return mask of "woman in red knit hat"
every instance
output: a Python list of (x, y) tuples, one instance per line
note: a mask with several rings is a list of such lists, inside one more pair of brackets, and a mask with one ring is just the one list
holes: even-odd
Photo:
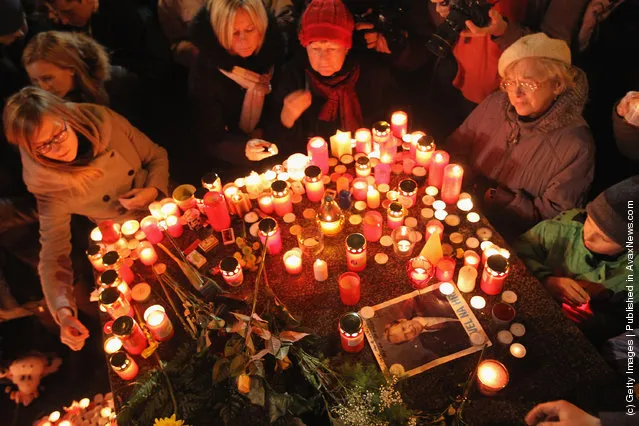
[(268, 122), (266, 130), (268, 138), (279, 145), (281, 150), (298, 151), (304, 147), (308, 138), (316, 135), (327, 137), (335, 133), (337, 129), (351, 132), (361, 127), (370, 127), (374, 121), (387, 119), (390, 115), (397, 86), (389, 70), (378, 63), (348, 54), (351, 48), (354, 25), (353, 17), (341, 0), (313, 0), (306, 9), (301, 19), (301, 27), (298, 35), (301, 44), (306, 50), (306, 55), (294, 59), (285, 66), (275, 86), (271, 111), (274, 115)]

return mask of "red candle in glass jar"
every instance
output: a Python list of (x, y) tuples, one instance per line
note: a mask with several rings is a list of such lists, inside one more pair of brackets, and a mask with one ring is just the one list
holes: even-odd
[(210, 191), (204, 197), (204, 211), (207, 217), (209, 223), (214, 230), (219, 232), (230, 227), (231, 223), (231, 219), (226, 201), (224, 197), (221, 193)]
[(436, 219), (432, 219), (426, 224), (425, 241), (428, 241), (433, 234), (437, 233), (440, 236), (440, 242), (444, 231), (444, 226), (441, 221), (440, 221)]
[(448, 164), (444, 169), (444, 173), (441, 190), (441, 199), (447, 204), (452, 204), (458, 201), (461, 191), (463, 176), (463, 168), (457, 164)]
[(118, 241), (120, 237), (119, 225), (116, 225), (113, 220), (106, 220), (99, 223), (98, 227), (102, 235), (102, 242), (106, 244), (112, 244)]
[(266, 244), (267, 252), (272, 255), (280, 254), (282, 248), (281, 231), (276, 221), (272, 218), (265, 218), (260, 221), (258, 227), (258, 233), (262, 244)]
[(438, 187), (436, 188), (441, 188), (443, 180), (444, 172), (445, 167), (449, 164), (449, 155), (447, 152), (440, 150), (434, 152), (433, 156), (430, 163), (428, 177), (428, 185)]
[(411, 150), (414, 149), (414, 157), (417, 165), (427, 168), (430, 166), (431, 161), (433, 154), (436, 150), (436, 146), (432, 137), (423, 133), (419, 132), (415, 132), (413, 135), (413, 141)]
[(124, 349), (130, 354), (134, 355), (138, 355), (142, 353), (144, 349), (148, 346), (148, 342), (137, 322), (130, 316), (121, 316), (114, 320), (112, 327), (113, 335), (117, 336), (122, 341)]
[(107, 270), (100, 275), (99, 282), (100, 286), (104, 288), (109, 287), (114, 287), (118, 289), (128, 302), (131, 302), (132, 298), (131, 291), (127, 283), (120, 278), (116, 270)]
[(156, 244), (162, 241), (163, 237), (163, 232), (159, 226), (158, 221), (155, 217), (151, 216), (147, 216), (141, 221), (140, 225), (143, 232), (145, 233), (147, 240), (153, 244)]
[(88, 247), (86, 253), (88, 258), (90, 262), (96, 271), (101, 272), (105, 271), (106, 269), (103, 263), (103, 255), (105, 254), (104, 249), (101, 245), (97, 244), (93, 244)]
[(134, 275), (126, 259), (121, 258), (117, 251), (110, 251), (104, 255), (102, 259), (105, 270), (112, 269), (118, 272), (119, 277), (129, 284), (133, 283), (135, 279)]
[(172, 237), (177, 238), (181, 236), (183, 232), (183, 227), (179, 220), (178, 216), (171, 215), (166, 218), (167, 233)]
[(409, 208), (415, 205), (417, 201), (417, 183), (412, 179), (404, 179), (399, 183), (398, 187), (399, 191), (399, 195), (398, 200), (404, 207)]
[(496, 254), (489, 256), (484, 267), (481, 280), (480, 287), (483, 292), (489, 295), (496, 295), (502, 293), (503, 286), (509, 272), (509, 262), (505, 257), (499, 254)]
[(118, 351), (110, 356), (109, 361), (112, 368), (115, 373), (123, 380), (128, 381), (134, 379), (137, 375), (139, 371), (139, 367), (135, 361), (123, 351)]
[(378, 163), (374, 168), (375, 183), (378, 185), (383, 184), (389, 184), (390, 182), (391, 168), (391, 164)]
[(366, 258), (367, 254), (366, 243), (366, 239), (363, 234), (357, 233), (353, 233), (348, 236), (345, 241), (346, 251), (347, 268), (351, 271), (359, 272), (364, 270), (366, 266)]
[(364, 339), (363, 322), (360, 316), (355, 312), (344, 314), (340, 319), (339, 324), (339, 329), (341, 340), (343, 350), (347, 352), (360, 352), (364, 345)]
[(437, 267), (436, 276), (439, 281), (443, 282), (448, 281), (452, 281), (455, 269), (456, 264), (454, 258), (450, 257), (444, 257), (438, 262)]
[(122, 316), (132, 316), (134, 313), (132, 306), (130, 304), (117, 288), (113, 287), (106, 287), (100, 294), (98, 298), (101, 305), (114, 320)]
[(407, 266), (407, 272), (413, 288), (418, 289), (422, 289), (426, 287), (435, 273), (435, 268), (430, 261), (423, 257), (420, 256), (410, 259)]
[(222, 276), (225, 282), (231, 286), (235, 287), (241, 285), (243, 281), (243, 272), (238, 260), (235, 257), (229, 256), (224, 258), (220, 261), (219, 266)]
[(328, 144), (323, 138), (319, 137), (314, 137), (310, 139), (307, 145), (307, 149), (308, 157), (310, 157), (311, 164), (319, 167), (324, 175), (329, 173), (329, 165), (328, 161), (329, 157), (328, 150)]
[(352, 189), (353, 199), (360, 201), (366, 201), (367, 197), (368, 184), (368, 180), (362, 177), (358, 177), (353, 180)]
[(407, 132), (407, 126), (408, 118), (406, 113), (402, 111), (397, 111), (391, 114), (391, 131), (393, 135), (397, 138), (401, 139)]
[(356, 130), (355, 134), (356, 146), (356, 152), (359, 153), (369, 154), (372, 150), (372, 135), (370, 130), (365, 128), (361, 128)]
[(174, 328), (164, 309), (161, 305), (153, 305), (145, 310), (143, 317), (149, 331), (155, 340), (159, 342), (167, 341), (173, 337), (174, 333)]
[(306, 168), (305, 173), (304, 183), (307, 197), (309, 201), (313, 202), (317, 202), (322, 200), (324, 192), (324, 184), (322, 180), (322, 174), (321, 169), (317, 166), (313, 165)]
[(293, 213), (293, 207), (290, 193), (288, 189), (288, 183), (282, 180), (277, 180), (271, 184), (271, 187), (273, 195), (273, 201), (275, 213), (279, 216), (283, 216), (289, 213)]
[(369, 211), (365, 213), (363, 220), (363, 234), (366, 240), (371, 242), (375, 242), (379, 241), (382, 236), (383, 232), (383, 218), (382, 214), (376, 211)]
[(405, 214), (404, 208), (401, 203), (396, 202), (392, 202), (389, 206), (387, 210), (387, 226), (391, 229), (395, 229), (403, 225)]
[(360, 298), (360, 279), (359, 275), (354, 272), (347, 272), (340, 275), (338, 279), (338, 284), (340, 293), (340, 297), (343, 304), (350, 306), (357, 304)]

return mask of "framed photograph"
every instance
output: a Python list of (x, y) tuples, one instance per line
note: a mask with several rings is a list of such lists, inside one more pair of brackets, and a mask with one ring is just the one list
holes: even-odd
[(223, 243), (225, 245), (229, 245), (235, 243), (235, 237), (233, 228), (226, 228), (228, 229), (224, 229), (221, 231)]
[(364, 307), (359, 312), (364, 322), (365, 334), (384, 375), (396, 374), (412, 376), (452, 360), (481, 350), (483, 346), (492, 344), (479, 322), (457, 288), (450, 295), (443, 295), (439, 290), (439, 283), (396, 298), (372, 307)]

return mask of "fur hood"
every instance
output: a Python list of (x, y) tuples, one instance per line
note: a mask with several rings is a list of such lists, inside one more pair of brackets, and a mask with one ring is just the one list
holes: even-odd
[(271, 67), (280, 65), (284, 60), (286, 53), (285, 41), (275, 18), (269, 12), (268, 23), (264, 42), (258, 53), (246, 58), (230, 54), (225, 48), (221, 46), (210, 22), (210, 12), (205, 6), (195, 16), (190, 27), (191, 39), (200, 52), (197, 59), (198, 65), (212, 70), (221, 68), (230, 72), (234, 66), (239, 66), (262, 74), (268, 72)]

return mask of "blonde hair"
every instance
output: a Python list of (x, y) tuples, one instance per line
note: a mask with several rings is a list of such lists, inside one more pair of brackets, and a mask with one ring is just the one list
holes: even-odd
[(73, 71), (75, 89), (79, 90), (84, 101), (104, 105), (109, 105), (109, 98), (103, 83), (110, 78), (110, 68), (109, 57), (104, 47), (90, 37), (80, 33), (50, 31), (37, 34), (27, 45), (22, 56), (22, 61), (25, 67), (37, 61), (44, 61), (61, 68)]
[[(577, 68), (565, 62), (551, 58), (539, 57), (529, 57), (532, 59), (539, 65), (544, 75), (544, 80), (552, 80), (556, 82), (560, 94), (568, 90), (576, 87), (576, 81), (578, 74)], [(513, 68), (519, 61), (515, 61), (506, 68), (503, 75), (506, 76), (512, 72)]]
[(44, 90), (34, 87), (26, 87), (10, 97), (5, 105), (3, 115), (4, 132), (9, 142), (20, 147), (36, 162), (48, 168), (69, 173), (76, 177), (74, 181), (75, 189), (85, 190), (90, 180), (102, 175), (102, 171), (92, 166), (83, 166), (51, 160), (37, 153), (33, 145), (33, 137), (41, 127), (44, 116), (49, 115), (64, 121), (74, 131), (85, 136), (92, 146), (92, 153), (94, 157), (104, 150), (105, 145), (99, 138), (98, 130), (95, 123), (71, 105), (65, 103), (63, 99)]
[(233, 35), (233, 28), (237, 11), (241, 9), (247, 12), (253, 24), (260, 35), (260, 42), (256, 51), (259, 52), (263, 44), (268, 23), (268, 19), (266, 10), (262, 0), (209, 0), (207, 6), (210, 12), (210, 21), (219, 43), (228, 51), (232, 51)]

